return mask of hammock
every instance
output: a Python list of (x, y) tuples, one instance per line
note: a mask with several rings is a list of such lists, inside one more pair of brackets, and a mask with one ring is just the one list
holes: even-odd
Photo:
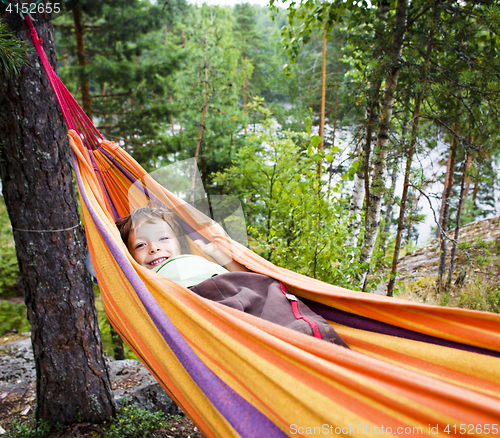
[[(500, 418), (500, 315), (462, 309), (423, 305), (398, 299), (351, 291), (318, 281), (275, 266), (229, 238), (216, 226), (207, 226), (208, 219), (155, 182), (132, 157), (114, 143), (104, 140), (52, 70), (30, 20), (26, 16), (33, 38), (67, 122), (87, 239), (106, 311), (113, 326), (172, 397), (207, 437), (353, 436), (396, 435), (421, 436), (479, 434), (499, 436)], [(313, 310), (325, 317), (350, 346), (350, 350), (316, 339), (199, 297), (187, 289), (137, 264), (129, 254), (114, 223), (116, 218), (143, 204), (140, 189), (129, 207), (129, 190), (136, 182), (141, 187), (154, 188), (147, 193), (178, 213), (191, 234), (212, 241), (250, 270), (282, 281), (291, 292), (303, 298)]]

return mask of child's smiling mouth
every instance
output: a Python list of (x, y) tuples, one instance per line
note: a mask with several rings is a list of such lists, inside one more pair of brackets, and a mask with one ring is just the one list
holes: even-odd
[(161, 257), (157, 259), (156, 259), (151, 262), (148, 262), (147, 264), (152, 267), (154, 267), (168, 260), (169, 257)]

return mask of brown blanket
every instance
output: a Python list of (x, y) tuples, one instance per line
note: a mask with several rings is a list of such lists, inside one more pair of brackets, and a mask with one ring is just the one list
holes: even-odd
[(297, 298), (298, 307), (300, 314), (307, 319), (297, 319), (292, 310), (292, 304), (282, 291), (280, 282), (264, 275), (247, 272), (230, 272), (225, 274), (215, 276), (190, 288), (198, 295), (275, 323), (312, 336), (314, 335), (311, 325), (307, 322), (308, 318), (316, 323), (323, 339), (336, 344), (349, 348), (345, 342), (327, 322), (324, 318), (315, 313)]

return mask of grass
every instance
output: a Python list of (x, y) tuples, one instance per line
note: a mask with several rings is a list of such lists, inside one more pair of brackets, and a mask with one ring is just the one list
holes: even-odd
[[(435, 268), (426, 276), (410, 283), (406, 282), (404, 290), (398, 295), (401, 298), (427, 304), (465, 308), (467, 309), (500, 313), (500, 240), (496, 238), (488, 240), (483, 239), (482, 234), (459, 243), (456, 255), (456, 264), (452, 283), (444, 293), (437, 293), (436, 282), (437, 269)], [(460, 285), (458, 280), (462, 276), (466, 277)], [(427, 268), (432, 265), (427, 264)]]
[[(161, 412), (152, 413), (133, 405), (124, 405), (117, 410), (116, 415), (91, 432), (92, 438), (147, 438), (153, 432), (160, 430), (168, 430), (170, 427), (170, 421), (178, 419), (178, 417), (168, 416)], [(33, 418), (26, 421), (21, 421), (14, 419), (7, 427), (6, 438), (44, 438), (52, 432), (60, 431), (63, 428), (59, 425), (52, 429), (48, 423), (42, 422), (37, 424)]]
[(399, 294), (399, 298), (426, 304), (453, 307), (457, 307), (495, 313), (500, 313), (500, 286), (497, 276), (485, 275), (481, 273), (471, 273), (468, 277), (463, 286), (450, 285), (445, 292), (438, 293), (436, 287), (436, 277), (431, 275), (422, 278), (411, 284), (406, 284), (403, 292)]

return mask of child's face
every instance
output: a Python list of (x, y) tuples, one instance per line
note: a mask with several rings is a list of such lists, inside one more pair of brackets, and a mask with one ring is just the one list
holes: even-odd
[(131, 230), (127, 245), (130, 253), (137, 262), (148, 269), (152, 269), (169, 259), (169, 258), (181, 255), (181, 250), (179, 242), (176, 236), (170, 226), (166, 222), (159, 219), (154, 222), (146, 222)]

